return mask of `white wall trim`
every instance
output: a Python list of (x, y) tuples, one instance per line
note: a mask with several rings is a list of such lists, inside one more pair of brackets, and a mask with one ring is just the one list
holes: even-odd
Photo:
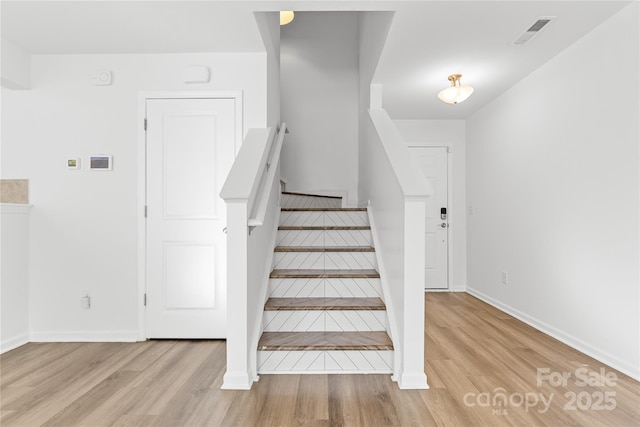
[(138, 217), (137, 232), (138, 246), (137, 250), (138, 282), (137, 290), (138, 324), (137, 341), (146, 341), (146, 322), (144, 300), (144, 295), (146, 291), (146, 219), (144, 215), (146, 203), (146, 132), (144, 128), (144, 121), (146, 117), (146, 100), (151, 99), (205, 99), (234, 98), (236, 109), (235, 114), (236, 122), (235, 151), (236, 157), (240, 148), (243, 137), (243, 95), (241, 90), (215, 90), (211, 91), (143, 91), (138, 93), (138, 157), (137, 172), (138, 190), (137, 213)]
[(139, 341), (138, 336), (138, 330), (126, 330), (104, 331), (54, 331), (48, 332), (46, 331), (31, 333), (29, 342), (134, 342)]
[(405, 374), (403, 373), (398, 381), (398, 387), (401, 389), (428, 389), (430, 388), (427, 383), (427, 378), (424, 373), (410, 374)]
[[(256, 318), (252, 340), (249, 348), (256, 348), (255, 352), (251, 353), (249, 360), (251, 373), (257, 373), (257, 351), (259, 340), (264, 330), (263, 320), (264, 304), (260, 305), (260, 311)], [(269, 296), (269, 277), (273, 264), (274, 252), (272, 249), (266, 258), (263, 271), (265, 272), (262, 287), (261, 285), (260, 301), (266, 302)], [(277, 238), (277, 231), (279, 223), (281, 210), (278, 205), (275, 221), (276, 227), (272, 230), (270, 238), (270, 246), (275, 249)], [(258, 375), (254, 374), (257, 382)]]
[(605, 351), (594, 347), (585, 342), (550, 325), (524, 313), (485, 294), (470, 287), (467, 287), (467, 293), (495, 307), (542, 332), (587, 355), (639, 381), (640, 381), (640, 367), (629, 364), (625, 362)]
[(9, 338), (3, 339), (0, 345), (0, 354), (1, 354), (19, 347), (28, 343), (29, 343), (29, 336), (26, 334), (21, 334)]
[[(379, 238), (375, 224), (373, 213), (370, 207), (370, 202), (367, 200), (367, 213), (372, 236), (375, 254), (385, 302), (390, 294), (389, 284), (386, 279), (387, 275), (385, 266), (380, 251)], [(385, 303), (389, 328), (388, 332), (394, 344), (393, 369), (393, 373), (392, 380), (397, 382), (400, 375), (401, 358), (402, 352), (398, 344), (399, 336), (396, 319), (396, 315), (393, 305)]]
[(238, 373), (228, 372), (223, 376), (223, 383), (220, 389), (229, 390), (251, 390), (254, 381), (258, 381), (258, 377), (252, 378), (245, 372)]
[(4, 203), (3, 203), (0, 203), (0, 212), (4, 214), (29, 214), (33, 205), (29, 204)]

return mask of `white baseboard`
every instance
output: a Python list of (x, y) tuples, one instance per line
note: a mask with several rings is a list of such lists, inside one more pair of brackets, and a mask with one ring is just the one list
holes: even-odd
[(243, 372), (241, 373), (232, 373), (226, 372), (223, 378), (223, 384), (220, 389), (231, 390), (250, 390), (254, 382), (260, 378), (256, 376), (253, 381), (248, 374)]
[(403, 371), (400, 375), (397, 382), (399, 388), (403, 390), (416, 389), (429, 389), (427, 382), (427, 378), (424, 372), (410, 373), (404, 373)]
[(3, 339), (0, 345), (0, 354), (1, 354), (19, 347), (29, 342), (29, 336), (26, 334), (21, 334), (7, 339)]
[(542, 332), (587, 355), (639, 381), (640, 381), (640, 367), (632, 365), (605, 351), (594, 347), (583, 341), (549, 325), (512, 307), (502, 303), (483, 293), (472, 288), (468, 287), (466, 292), (516, 318)]
[(392, 380), (398, 382), (396, 378), (400, 378), (400, 367), (402, 364), (402, 357), (404, 350), (399, 344), (398, 338), (399, 336), (396, 318), (396, 312), (388, 297), (390, 294), (390, 287), (387, 278), (386, 268), (383, 260), (378, 232), (372, 210), (370, 206), (370, 200), (366, 201), (367, 212), (373, 243), (375, 250), (376, 259), (378, 267), (377, 269), (380, 275), (380, 279), (386, 308), (388, 324), (388, 334), (392, 341), (394, 346), (394, 359)]
[[(253, 335), (249, 337), (248, 336), (250, 348), (257, 349), (260, 338), (264, 330), (263, 321), (264, 307), (269, 295), (269, 286), (270, 274), (273, 264), (274, 250), (270, 250), (266, 258), (263, 271), (264, 271), (262, 285), (260, 289), (260, 297), (258, 301), (262, 301), (259, 307), (253, 330)], [(279, 225), (281, 209), (276, 205), (277, 210), (275, 214), (274, 225), (269, 241), (269, 247), (276, 248), (278, 225)], [(257, 352), (253, 352), (249, 360), (249, 365), (252, 373), (257, 372)]]
[(118, 331), (57, 331), (31, 332), (29, 341), (34, 342), (134, 342), (138, 341), (138, 330), (122, 330)]

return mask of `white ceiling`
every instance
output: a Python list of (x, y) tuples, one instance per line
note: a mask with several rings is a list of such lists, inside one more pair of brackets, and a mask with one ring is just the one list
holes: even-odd
[[(486, 104), (576, 41), (630, 2), (602, 1), (483, 1), (455, 2), (412, 2), (396, 13), (389, 36), (373, 81), (383, 84), (383, 104), (392, 118), (413, 119), (453, 119), (466, 117)], [(475, 93), (463, 103), (452, 105), (443, 103), (437, 97), (438, 92), (450, 85), (447, 76), (455, 73), (463, 74), (462, 83), (474, 87)], [(511, 44), (540, 17), (555, 16), (556, 18), (526, 44), (518, 46)], [(572, 76), (557, 76), (562, 80)]]
[(251, 9), (230, 2), (190, 1), (23, 1), (2, 1), (2, 37), (35, 54), (78, 54), (216, 52), (255, 52), (265, 50)]
[[(249, 1), (164, 1), (160, 0), (114, 1), (8, 1), (0, 2), (2, 37), (33, 53), (40, 54), (227, 52), (256, 52), (265, 50), (253, 13), (257, 11), (297, 10), (302, 11), (395, 11), (392, 27), (373, 82), (383, 84), (383, 103), (391, 117), (398, 119), (460, 119), (468, 116), (566, 48), (631, 1), (599, 1), (416, 1), (314, 0), (280, 1), (263, 0)], [(453, 73), (463, 73), (462, 83), (475, 87), (475, 93), (466, 102), (456, 105), (444, 104), (437, 99), (436, 93), (448, 85), (447, 76)], [(540, 16), (558, 16), (524, 47), (510, 44)]]

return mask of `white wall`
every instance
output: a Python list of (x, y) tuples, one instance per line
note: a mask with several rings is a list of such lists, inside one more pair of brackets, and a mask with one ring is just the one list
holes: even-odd
[[(638, 5), (635, 1), (467, 120), (467, 201), (475, 213), (468, 218), (468, 285), (471, 292), (617, 369), (640, 378), (639, 255), (639, 59)], [(501, 284), (501, 271), (508, 272), (508, 285)], [(621, 89), (615, 86), (622, 76)]]
[(373, 128), (365, 127), (365, 141), (361, 141), (362, 165), (360, 190), (370, 203), (369, 209), (374, 240), (387, 310), (390, 321), (390, 329), (394, 343), (394, 376), (400, 388), (428, 388), (424, 371), (424, 327), (425, 239), (426, 198), (432, 194), (432, 189), (418, 168), (417, 163), (413, 162), (401, 136), (385, 110), (371, 108), (370, 113)]
[(29, 342), (29, 255), (30, 205), (3, 204), (0, 207), (1, 215), (0, 224), (1, 236), (0, 251), (1, 255), (0, 300), (0, 352), (7, 351)]
[(265, 49), (267, 56), (267, 65), (266, 69), (267, 75), (267, 126), (271, 126), (275, 129), (280, 123), (280, 37), (279, 12), (260, 12), (255, 14), (256, 21), (260, 30)]
[[(244, 99), (244, 128), (266, 126), (266, 58), (264, 53), (249, 54), (111, 55), (36, 55), (32, 57), (32, 91), (2, 91), (2, 173), (6, 176), (19, 176), (30, 179), (32, 211), (30, 277), (30, 324), (32, 340), (120, 340), (137, 338), (139, 300), (137, 296), (137, 197), (138, 97), (139, 91), (242, 89)], [(213, 77), (210, 84), (188, 86), (182, 82), (182, 69), (188, 65), (208, 65)], [(113, 172), (92, 172), (87, 169), (87, 156), (98, 153), (113, 154)], [(95, 69), (110, 69), (113, 73), (113, 85), (99, 87), (92, 84), (91, 75)], [(81, 157), (84, 163), (80, 171), (66, 170), (66, 157)], [(85, 290), (89, 292), (93, 306), (88, 310), (81, 309), (80, 298)]]
[(0, 52), (1, 50), (1, 65), (0, 69), (1, 79), (0, 79), (2, 86), (12, 89), (30, 89), (31, 54), (13, 43), (3, 38), (1, 41)]
[(393, 13), (377, 12), (367, 12), (359, 15), (359, 163), (359, 194), (361, 200), (370, 202), (369, 210), (376, 249), (390, 324), (391, 336), (394, 342), (394, 379), (401, 388), (427, 388), (424, 370), (424, 298), (424, 221), (426, 196), (429, 192), (429, 185), (415, 164), (413, 168), (404, 166), (411, 163), (410, 156), (395, 125), (381, 106), (379, 85), (370, 85), (393, 18)]
[(449, 184), (453, 199), (449, 201), (450, 217), (449, 215), (452, 271), (449, 281), (450, 290), (457, 291), (466, 291), (467, 279), (467, 272), (466, 223), (466, 185), (465, 178), (466, 174), (465, 143), (465, 121), (461, 120), (394, 120), (394, 123), (406, 142), (407, 146), (414, 147), (423, 147), (444, 146), (450, 148), (451, 164), (451, 180)]
[(281, 28), (281, 114), (291, 131), (285, 140), (282, 161), (282, 177), (288, 182), (287, 190), (343, 196), (350, 206), (357, 205), (358, 170), (358, 14), (348, 12), (299, 12), (291, 24)]

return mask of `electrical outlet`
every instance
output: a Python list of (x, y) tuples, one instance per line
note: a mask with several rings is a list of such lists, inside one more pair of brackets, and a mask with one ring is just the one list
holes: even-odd
[(472, 205), (469, 205), (467, 208), (467, 213), (469, 216), (473, 216), (474, 214), (474, 209)]
[(508, 283), (508, 276), (507, 272), (504, 272), (504, 270), (501, 274), (502, 282), (502, 284), (507, 285)]

